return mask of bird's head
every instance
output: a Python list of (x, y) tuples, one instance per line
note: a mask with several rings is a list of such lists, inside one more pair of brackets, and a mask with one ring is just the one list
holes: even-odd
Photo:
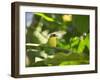
[(51, 34), (50, 37), (57, 37), (57, 35), (55, 34)]

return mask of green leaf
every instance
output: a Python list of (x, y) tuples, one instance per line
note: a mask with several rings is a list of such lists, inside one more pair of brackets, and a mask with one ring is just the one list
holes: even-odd
[(88, 32), (89, 30), (89, 16), (87, 15), (73, 15), (73, 20), (72, 21), (74, 22), (72, 22), (75, 27), (76, 27), (77, 31), (81, 33)]
[(44, 18), (44, 19), (48, 21), (52, 22), (56, 21), (54, 19), (42, 13), (37, 13), (35, 14)]
[(85, 39), (85, 44), (88, 48), (89, 50), (90, 47), (89, 36), (88, 34)]
[(82, 38), (82, 41), (81, 39), (78, 47), (77, 51), (80, 55), (82, 53), (85, 47), (85, 42)]
[[(90, 43), (89, 42), (89, 35), (88, 35), (84, 38), (86, 39), (81, 39), (79, 43), (78, 50), (77, 48), (78, 53), (83, 53), (83, 52), (86, 46), (89, 50)], [(82, 37), (83, 37), (83, 36), (82, 35)]]
[(75, 53), (71, 53), (67, 54), (63, 53), (59, 53), (55, 54), (56, 55), (52, 58), (49, 58), (45, 59), (45, 64), (52, 64), (54, 66), (61, 64), (63, 62), (68, 61), (66, 62), (72, 61), (76, 61), (83, 60), (83, 56), (80, 55)]
[(85, 64), (89, 64), (89, 60), (78, 60), (72, 61), (74, 60), (70, 61), (66, 61), (62, 62), (59, 66), (72, 65), (76, 65)]
[(34, 67), (45, 66), (49, 66), (45, 64), (44, 61), (39, 61), (30, 66), (30, 67)]
[(75, 47), (73, 46), (78, 45), (79, 41), (79, 38), (77, 37), (73, 37), (75, 38), (71, 38), (71, 47)]
[(71, 65), (77, 65), (81, 63), (78, 61), (65, 61), (61, 63), (60, 66)]

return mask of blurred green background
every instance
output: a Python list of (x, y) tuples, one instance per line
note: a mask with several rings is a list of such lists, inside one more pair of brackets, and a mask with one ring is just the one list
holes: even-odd
[[(26, 67), (49, 66), (57, 66), (74, 65), (89, 64), (89, 52), (90, 46), (89, 48), (90, 43), (89, 33), (89, 15), (79, 15), (65, 14), (41, 13), (26, 12), (25, 14), (26, 18), (26, 38), (26, 57), (25, 61), (26, 63)], [(52, 48), (47, 45), (48, 39), (50, 35), (50, 34), (54, 33), (57, 34), (57, 46), (56, 48)]]

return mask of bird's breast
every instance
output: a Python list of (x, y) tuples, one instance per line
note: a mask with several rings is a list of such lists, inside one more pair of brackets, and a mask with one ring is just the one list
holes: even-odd
[(56, 47), (57, 42), (56, 41), (56, 37), (51, 37), (50, 39), (49, 37), (48, 43), (50, 47)]

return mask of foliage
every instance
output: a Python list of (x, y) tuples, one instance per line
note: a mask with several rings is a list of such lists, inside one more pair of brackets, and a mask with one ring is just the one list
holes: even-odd
[[(26, 65), (27, 67), (44, 66), (57, 66), (72, 65), (89, 64), (89, 48), (90, 50), (89, 43), (89, 16), (85, 15), (78, 15), (62, 14), (38, 13), (33, 13), (32, 16), (32, 21), (30, 25), (28, 27), (26, 24), (26, 57), (27, 57), (29, 61), (28, 60), (28, 64), (26, 60)], [(48, 44), (47, 44), (49, 36), (52, 33), (54, 33), (58, 35), (57, 38), (57, 47), (55, 48), (48, 46)], [(28, 18), (27, 13), (30, 14), (32, 13), (30, 12), (26, 12), (26, 15)], [(26, 23), (27, 25), (28, 21), (26, 18)], [(32, 45), (27, 45), (30, 43)]]

